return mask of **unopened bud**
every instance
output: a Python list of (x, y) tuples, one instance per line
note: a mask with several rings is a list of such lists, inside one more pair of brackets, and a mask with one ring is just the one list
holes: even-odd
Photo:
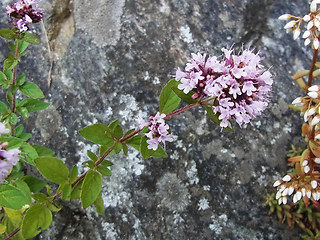
[(309, 21), (311, 22), (308, 22), (307, 26), (307, 30), (310, 30), (313, 26), (314, 25), (313, 21)]
[(291, 185), (288, 190), (288, 195), (290, 196), (294, 191), (294, 189)]
[(303, 18), (304, 21), (309, 22), (311, 19), (310, 15), (305, 15)]
[(293, 20), (289, 22), (284, 26), (284, 29), (290, 29), (295, 26), (296, 22), (296, 21)]
[(282, 180), (287, 182), (291, 180), (291, 176), (289, 175), (285, 175), (287, 176), (284, 176)]
[(306, 160), (304, 160), (302, 164), (303, 167), (307, 165), (308, 165), (308, 161)]
[(319, 123), (320, 121), (320, 116), (318, 115), (314, 117), (311, 122), (311, 126), (313, 126)]
[(311, 181), (311, 185), (314, 190), (317, 186), (317, 182), (318, 181), (315, 180)]
[(320, 140), (320, 134), (318, 134), (315, 136), (315, 140)]
[(314, 39), (313, 44), (314, 49), (317, 50), (318, 50), (319, 46), (319, 41), (316, 37), (316, 39)]
[(284, 14), (279, 17), (277, 18), (280, 20), (287, 20), (291, 18), (291, 15), (289, 14)]
[(308, 38), (306, 39), (305, 40), (304, 45), (306, 46), (310, 44), (311, 42), (312, 41)]
[(309, 31), (305, 31), (302, 37), (303, 38), (308, 38), (310, 36), (311, 32)]
[(303, 97), (299, 97), (297, 98), (291, 103), (298, 107), (303, 106), (304, 105), (303, 101)]
[(310, 167), (309, 166), (305, 166), (304, 168), (304, 172), (307, 173), (310, 171)]
[(316, 158), (314, 159), (315, 163), (320, 164), (320, 158)]
[(277, 180), (273, 185), (273, 187), (278, 187), (282, 182), (279, 180)]
[(319, 85), (314, 85), (310, 87), (309, 86), (308, 91), (314, 92), (318, 92), (320, 90)]
[(301, 29), (295, 29), (293, 32), (293, 39), (296, 40), (299, 36), (301, 31), (299, 30)]
[(317, 9), (317, 3), (314, 1), (312, 1), (310, 5), (310, 12), (315, 12)]
[(283, 197), (282, 200), (282, 202), (284, 205), (287, 204), (287, 197)]
[(309, 96), (314, 99), (318, 98), (318, 93), (316, 92), (308, 92), (308, 96)]

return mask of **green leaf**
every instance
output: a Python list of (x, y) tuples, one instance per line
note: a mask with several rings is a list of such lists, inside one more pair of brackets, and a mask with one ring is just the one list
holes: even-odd
[(50, 156), (50, 157), (54, 156), (55, 153), (50, 149), (46, 147), (39, 145), (32, 145), (32, 146), (36, 151), (37, 152), (39, 157), (46, 156)]
[(28, 32), (25, 32), (24, 35), (23, 40), (29, 43), (34, 44), (38, 44), (40, 43), (40, 39), (35, 35)]
[(137, 150), (140, 151), (141, 137), (141, 135), (137, 135), (125, 141), (128, 144)]
[(119, 126), (119, 122), (120, 121), (117, 120), (113, 121), (113, 122), (109, 124), (109, 128), (112, 136), (113, 138), (120, 139), (123, 135), (123, 131), (120, 125)]
[(18, 125), (14, 130), (14, 133), (15, 137), (19, 137), (22, 133), (24, 129), (23, 125), (22, 124)]
[(67, 199), (71, 197), (70, 196), (72, 189), (71, 184), (65, 184), (62, 189), (62, 200), (69, 200)]
[(4, 62), (4, 63), (3, 67), (4, 71), (13, 69), (18, 63), (18, 60), (11, 54), (9, 54), (7, 59)]
[(21, 54), (26, 50), (29, 45), (29, 43), (25, 41), (21, 40), (19, 42), (19, 53)]
[(101, 215), (104, 214), (105, 209), (104, 208), (103, 200), (101, 195), (101, 191), (97, 198), (94, 202), (94, 205), (96, 208), (97, 213)]
[(12, 106), (12, 93), (9, 91), (7, 91), (6, 95), (6, 99), (10, 106), (11, 104)]
[(86, 161), (82, 163), (82, 166), (89, 167), (91, 169), (93, 169), (95, 166), (94, 162), (90, 160), (91, 161)]
[(0, 101), (0, 113), (6, 113), (8, 111), (8, 107), (7, 106), (4, 102)]
[(40, 88), (35, 84), (31, 82), (26, 81), (25, 83), (20, 86), (19, 85), (19, 90), (24, 94), (34, 99), (43, 98), (44, 98), (44, 95)]
[(21, 228), (22, 233), (25, 238), (32, 238), (41, 232), (49, 227), (52, 221), (52, 214), (50, 210), (45, 206), (41, 204), (35, 204), (28, 209), (23, 220)]
[(87, 150), (87, 155), (92, 161), (96, 162), (98, 158), (94, 153), (89, 150)]
[(71, 172), (70, 173), (70, 181), (73, 182), (77, 179), (78, 175), (78, 169), (76, 165), (75, 164), (72, 168)]
[(15, 32), (14, 32), (10, 29), (0, 29), (0, 36), (7, 39), (12, 39), (16, 38), (16, 36)]
[(21, 139), (25, 141), (29, 140), (31, 138), (32, 134), (30, 133), (23, 133), (18, 137)]
[(7, 150), (20, 147), (24, 142), (24, 141), (18, 138), (9, 136), (5, 136), (1, 135), (0, 138), (0, 142), (8, 142), (8, 146), (6, 148)]
[(82, 186), (81, 195), (80, 197), (83, 208), (86, 208), (92, 204), (97, 198), (101, 190), (102, 182), (102, 178), (101, 174), (90, 169), (87, 173), (84, 179)]
[(0, 84), (3, 84), (7, 82), (7, 77), (1, 70), (0, 72)]
[(82, 188), (83, 180), (82, 180), (76, 184), (73, 188), (70, 196), (70, 200), (74, 200), (80, 198)]
[(187, 94), (186, 94), (181, 90), (177, 88), (177, 86), (173, 87), (172, 89), (176, 94), (176, 95), (180, 98), (185, 102), (189, 104), (195, 103), (199, 100), (196, 99), (193, 99), (192, 96), (194, 92), (192, 92), (192, 91)]
[(32, 198), (38, 202), (39, 202), (41, 203), (46, 201), (48, 197), (43, 193), (36, 193), (32, 195)]
[(20, 86), (25, 82), (26, 76), (27, 75), (23, 74), (19, 76), (16, 80), (17, 85)]
[[(221, 120), (219, 120), (219, 114), (215, 114), (212, 109), (212, 107), (208, 106), (206, 107), (205, 108), (205, 109), (211, 121), (219, 125), (220, 125)], [(230, 127), (226, 127), (228, 128), (224, 128), (229, 131), (233, 131), (234, 130)]]
[(115, 145), (114, 150), (116, 154), (120, 153), (120, 152), (122, 149), (122, 144), (120, 142), (116, 142)]
[(128, 155), (128, 148), (126, 144), (122, 143), (122, 149), (125, 155)]
[(107, 167), (101, 166), (99, 166), (101, 165), (97, 166), (97, 170), (103, 175), (108, 177), (112, 175), (111, 171)]
[(46, 109), (49, 105), (50, 107), (50, 103), (45, 102), (40, 100), (34, 99), (25, 99), (19, 103), (19, 105), (24, 107), (27, 108), (28, 112), (34, 112)]
[(148, 149), (148, 145), (146, 141), (147, 141), (148, 138), (144, 136), (141, 139), (140, 151), (142, 156), (145, 160), (152, 156), (156, 157), (161, 158), (167, 157), (167, 155), (161, 146), (159, 144), (157, 150)]
[(24, 161), (34, 166), (35, 165), (34, 160), (39, 157), (38, 153), (37, 152), (31, 145), (27, 143), (23, 143), (20, 147), (20, 149), (24, 154), (22, 155), (26, 158), (22, 158)]
[(17, 188), (24, 193), (25, 197), (25, 200), (29, 203), (27, 204), (31, 204), (32, 200), (31, 197), (31, 193), (29, 188), (26, 182), (25, 182), (21, 180), (18, 180), (12, 183), (16, 188)]
[[(110, 139), (110, 142), (109, 140), (108, 144), (100, 146), (99, 153), (100, 158), (107, 150), (115, 144), (115, 142), (114, 141)], [(116, 153), (115, 150), (113, 150), (106, 156), (110, 156)]]
[(172, 89), (174, 87), (178, 87), (176, 86), (180, 83), (175, 80), (170, 80), (164, 87), (162, 90), (160, 97), (159, 104), (159, 112), (167, 114), (170, 113), (176, 109), (179, 105), (181, 100), (175, 93)]
[(16, 124), (17, 124), (18, 119), (16, 114), (15, 113), (11, 113), (8, 118), (10, 122), (11, 123), (15, 125)]
[(6, 70), (7, 71), (4, 71), (5, 76), (6, 74), (6, 78), (12, 81), (13, 79), (13, 72), (10, 70)]
[(24, 176), (21, 180), (25, 182), (28, 186), (30, 190), (30, 191), (35, 193), (39, 192), (45, 187), (46, 183), (46, 182), (40, 179), (33, 176), (31, 176), (27, 175), (29, 176)]
[(69, 171), (66, 165), (61, 160), (54, 157), (40, 157), (34, 160), (34, 161), (39, 171), (44, 177), (50, 181), (59, 184), (61, 184), (68, 180)]
[(107, 160), (103, 160), (100, 164), (100, 166), (106, 167), (113, 166), (113, 163)]
[(111, 140), (107, 135), (108, 132), (110, 131), (108, 126), (100, 123), (98, 123), (86, 127), (80, 130), (79, 132), (81, 136), (88, 140), (97, 144), (103, 145), (107, 145), (110, 141)]
[(7, 184), (3, 184), (5, 183), (1, 184), (0, 185), (0, 206), (5, 207), (7, 207), (13, 209), (21, 209), (24, 205), (32, 203), (29, 200), (29, 199), (22, 190), (14, 186)]
[(29, 118), (29, 113), (27, 109), (28, 108), (23, 107), (19, 107), (18, 109), (18, 113), (25, 119)]

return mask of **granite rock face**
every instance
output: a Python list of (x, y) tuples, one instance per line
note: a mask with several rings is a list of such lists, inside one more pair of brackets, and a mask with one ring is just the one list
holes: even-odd
[[(292, 231), (285, 225), (278, 222), (275, 216), (267, 216), (268, 209), (263, 207), (264, 195), (274, 190), (272, 183), (287, 172), (286, 156), (291, 144), (304, 145), (299, 133), (302, 120), (299, 114), (288, 109), (287, 104), (302, 93), (290, 78), (294, 72), (308, 67), (311, 60), (311, 51), (304, 47), (302, 40), (293, 41), (291, 35), (287, 35), (283, 29), (284, 23), (278, 20), (278, 16), (287, 13), (302, 16), (307, 13), (309, 8), (307, 0), (242, 0), (211, 0), (154, 0), (43, 0), (39, 3), (46, 11), (43, 28), (39, 25), (33, 29), (41, 38), (41, 44), (31, 47), (31, 54), (25, 57), (19, 67), (19, 72), (25, 72), (28, 78), (40, 85), (51, 105), (48, 109), (33, 116), (26, 123), (33, 136), (33, 142), (52, 148), (69, 166), (77, 164), (83, 172), (81, 162), (86, 161), (86, 150), (97, 151), (97, 147), (84, 140), (76, 131), (95, 122), (108, 123), (118, 118), (125, 129), (136, 127), (137, 116), (145, 117), (157, 111), (157, 102), (161, 89), (171, 77), (177, 67), (183, 67), (192, 52), (204, 52), (218, 56), (222, 47), (234, 46), (238, 48), (251, 46), (265, 56), (264, 65), (271, 68), (274, 78), (273, 91), (268, 109), (250, 125), (242, 129), (235, 125), (235, 132), (221, 131), (219, 126), (212, 124), (201, 109), (193, 109), (176, 117), (169, 124), (179, 140), (166, 146), (169, 157), (164, 159), (150, 159), (146, 161), (134, 150), (130, 150), (128, 157), (122, 155), (109, 158), (114, 164), (111, 177), (104, 179), (102, 193), (106, 209), (104, 215), (98, 217), (92, 207), (82, 210), (79, 202), (63, 203), (63, 210), (55, 214), (52, 226), (41, 234), (37, 239), (210, 239), (300, 239), (298, 231)], [(6, 53), (6, 42), (1, 39), (1, 61)], [(0, 27), (6, 27), (10, 19), (2, 14)], [(2, 1), (0, 5), (3, 12), (8, 1)]]

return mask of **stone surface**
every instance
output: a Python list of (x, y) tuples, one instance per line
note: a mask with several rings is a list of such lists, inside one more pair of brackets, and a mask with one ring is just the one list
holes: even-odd
[[(283, 29), (284, 23), (277, 19), (281, 14), (290, 13), (301, 16), (308, 12), (308, 1), (246, 0), (206, 1), (200, 0), (107, 0), (41, 0), (40, 5), (46, 9), (44, 28), (38, 25), (33, 29), (41, 38), (41, 44), (30, 48), (30, 53), (19, 66), (19, 72), (26, 72), (28, 78), (41, 86), (51, 107), (37, 115), (33, 115), (26, 123), (33, 134), (33, 142), (52, 148), (69, 166), (76, 164), (84, 171), (80, 163), (86, 160), (86, 150), (97, 151), (97, 147), (84, 140), (76, 131), (90, 124), (98, 122), (107, 123), (118, 118), (126, 130), (137, 126), (135, 120), (139, 116), (144, 117), (157, 111), (157, 102), (161, 89), (171, 77), (177, 67), (183, 67), (192, 52), (206, 52), (212, 55), (220, 55), (222, 47), (234, 46), (238, 48), (252, 46), (265, 56), (264, 65), (271, 68), (275, 80), (270, 104), (263, 116), (244, 129), (235, 126), (235, 132), (221, 131), (219, 126), (212, 124), (201, 109), (193, 109), (176, 117), (169, 123), (173, 131), (178, 137), (178, 141), (167, 145), (168, 158), (143, 160), (136, 151), (130, 149), (128, 157), (122, 155), (109, 158), (114, 164), (111, 177), (104, 179), (102, 193), (106, 209), (104, 215), (98, 217), (91, 206), (84, 211), (78, 202), (63, 202), (64, 210), (55, 214), (53, 225), (41, 234), (37, 239), (249, 239), (300, 239), (298, 231), (293, 231), (277, 221), (275, 216), (268, 216), (267, 209), (262, 206), (265, 194), (273, 191), (271, 186), (276, 179), (287, 172), (286, 154), (292, 144), (303, 145), (300, 137), (300, 125), (302, 121), (298, 114), (288, 109), (287, 104), (301, 93), (290, 77), (294, 72), (308, 67), (311, 57), (309, 48), (304, 48), (302, 40), (293, 41), (291, 35), (286, 35)], [(0, 44), (1, 49), (0, 60), (6, 53), (6, 43), (2, 38)], [(7, 16), (1, 16), (0, 27), (6, 27), (9, 20)], [(2, 1), (0, 5), (2, 10), (9, 1)]]

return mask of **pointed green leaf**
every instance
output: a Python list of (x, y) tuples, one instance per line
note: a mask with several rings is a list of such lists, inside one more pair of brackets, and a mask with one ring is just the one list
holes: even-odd
[(23, 125), (22, 124), (18, 125), (14, 130), (14, 133), (15, 137), (19, 137), (23, 131), (24, 129)]
[(15, 113), (11, 113), (8, 118), (10, 122), (11, 123), (15, 125), (16, 124), (17, 124), (18, 119), (16, 114)]
[(54, 157), (40, 157), (34, 160), (34, 161), (39, 171), (44, 177), (50, 181), (55, 183), (60, 184), (64, 183), (68, 178), (69, 174), (69, 171), (66, 165), (61, 160)]
[(38, 44), (40, 43), (40, 39), (35, 35), (31, 33), (27, 32), (25, 32), (24, 35), (23, 40), (29, 43), (34, 44)]
[(24, 158), (22, 158), (24, 161), (34, 166), (35, 165), (34, 160), (39, 157), (38, 153), (37, 152), (32, 146), (27, 143), (23, 143), (20, 147), (21, 152), (22, 151)]
[(19, 107), (18, 110), (17, 110), (20, 115), (25, 119), (29, 118), (29, 113), (27, 109), (28, 108), (23, 107)]
[(106, 167), (113, 166), (113, 163), (107, 160), (103, 160), (100, 164), (100, 166)]
[(0, 101), (0, 113), (6, 113), (8, 111), (8, 107), (7, 106), (4, 102)]
[(101, 190), (102, 182), (102, 178), (101, 174), (90, 169), (87, 173), (84, 179), (82, 186), (81, 195), (80, 197), (83, 208), (86, 208), (92, 204), (97, 198)]
[(38, 202), (43, 203), (41, 202), (45, 202), (48, 198), (47, 195), (46, 195), (43, 193), (36, 193), (32, 195), (32, 198)]
[(101, 215), (104, 214), (104, 209), (105, 211), (103, 201), (101, 194), (101, 191), (94, 203), (94, 205), (96, 208), (97, 213)]
[(26, 76), (27, 75), (23, 74), (19, 76), (16, 80), (16, 84), (19, 86), (20, 86), (25, 82)]
[(98, 123), (86, 127), (80, 130), (79, 132), (81, 136), (88, 140), (97, 144), (103, 145), (107, 145), (110, 141), (110, 139), (107, 135), (108, 132), (110, 131), (108, 126), (100, 123)]
[(5, 60), (4, 63), (3, 67), (4, 71), (13, 69), (18, 63), (18, 60), (10, 55), (10, 57)]
[(80, 198), (82, 188), (83, 180), (82, 180), (76, 184), (73, 188), (70, 196), (70, 200), (74, 200)]
[(52, 214), (50, 210), (45, 206), (41, 204), (35, 204), (30, 207), (27, 211), (23, 220), (21, 228), (22, 233), (25, 238), (32, 238), (41, 232), (49, 227), (52, 221)]
[(181, 100), (172, 89), (172, 88), (177, 86), (180, 83), (174, 80), (170, 80), (164, 87), (162, 90), (160, 97), (159, 104), (159, 112), (162, 113), (168, 114), (175, 110), (179, 105)]
[(94, 153), (89, 150), (87, 150), (87, 155), (92, 161), (96, 162), (98, 158)]
[(116, 154), (120, 153), (120, 152), (122, 149), (122, 144), (120, 142), (116, 142), (114, 146), (115, 146), (114, 149), (114, 150)]
[(116, 120), (109, 124), (109, 126), (110, 132), (113, 138), (120, 139), (123, 135), (123, 131), (120, 125), (119, 126), (119, 122), (120, 121)]
[(29, 43), (25, 41), (21, 40), (19, 42), (19, 53), (21, 54), (26, 50), (29, 45)]
[(128, 155), (128, 148), (126, 144), (122, 143), (122, 149), (125, 155)]
[(62, 189), (62, 200), (69, 200), (67, 199), (71, 197), (70, 196), (72, 189), (71, 184), (65, 184), (63, 188)]
[(29, 112), (34, 112), (46, 109), (49, 105), (50, 107), (50, 103), (35, 99), (25, 99), (19, 103), (19, 106), (21, 106), (25, 107), (28, 111)]
[(49, 156), (50, 157), (54, 156), (55, 153), (50, 149), (46, 147), (39, 145), (32, 145), (32, 146), (36, 151), (37, 152), (39, 157), (45, 156)]
[(107, 177), (112, 175), (111, 170), (106, 167), (102, 166), (98, 165), (100, 166), (97, 166), (97, 169), (102, 175), (107, 176)]
[(7, 184), (3, 184), (5, 183), (1, 184), (0, 185), (0, 206), (5, 207), (7, 207), (13, 209), (21, 209), (23, 206), (31, 203), (29, 200), (29, 199), (22, 190), (14, 186)]
[(78, 169), (76, 165), (75, 164), (72, 168), (71, 172), (70, 173), (70, 181), (72, 182), (76, 180), (78, 176)]
[(10, 29), (0, 29), (0, 36), (7, 39), (12, 39), (16, 38), (16, 34)]
[[(108, 143), (106, 145), (102, 145), (99, 150), (99, 155), (100, 157), (111, 147), (116, 143), (111, 139), (109, 139)], [(115, 154), (115, 150), (113, 150), (106, 156), (110, 156), (114, 154)]]
[(0, 84), (3, 84), (7, 82), (7, 77), (1, 70), (0, 72)]
[(141, 135), (137, 135), (125, 141), (128, 144), (137, 150), (140, 151), (141, 137)]
[(40, 88), (35, 84), (31, 82), (25, 81), (20, 87), (19, 85), (19, 90), (24, 94), (34, 99), (43, 98), (44, 98), (44, 95)]

